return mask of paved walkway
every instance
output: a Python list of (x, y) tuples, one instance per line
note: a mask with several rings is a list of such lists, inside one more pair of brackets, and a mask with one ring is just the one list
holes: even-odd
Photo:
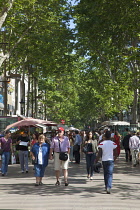
[(86, 179), (85, 160), (83, 157), (80, 165), (76, 165), (70, 162), (69, 175), (69, 181), (70, 185), (67, 187), (65, 187), (62, 179), (61, 186), (54, 186), (55, 180), (53, 168), (53, 163), (51, 160), (48, 167), (43, 181), (44, 185), (37, 187), (34, 186), (35, 180), (33, 173), (33, 167), (34, 166), (30, 165), (29, 174), (21, 174), (20, 169), (18, 164), (12, 165), (9, 166), (9, 171), (8, 176), (2, 177), (0, 179), (0, 209), (29, 210), (96, 210), (117, 210), (140, 209), (140, 165), (136, 168), (132, 168), (130, 163), (125, 163), (124, 159), (124, 155), (123, 150), (120, 157), (116, 162), (115, 167), (113, 186), (112, 193), (107, 195), (104, 189), (103, 173), (95, 174), (94, 179), (91, 181)]

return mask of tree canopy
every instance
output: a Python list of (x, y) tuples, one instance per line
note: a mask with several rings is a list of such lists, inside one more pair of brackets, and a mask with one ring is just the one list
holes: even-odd
[[(129, 107), (135, 108), (136, 97), (139, 96), (137, 91), (139, 87), (138, 83), (139, 79), (139, 35), (140, 37), (139, 25), (140, 19), (139, 12), (140, 0), (123, 1), (107, 0), (82, 0), (73, 5), (68, 0), (3, 0), (0, 4), (0, 23), (1, 33), (0, 42), (6, 44), (1, 44), (0, 63), (1, 72), (4, 71), (3, 65), (5, 61), (9, 64), (7, 71), (31, 75), (36, 78), (40, 92), (44, 97), (41, 102), (46, 106), (47, 116), (52, 120), (59, 121), (64, 118), (66, 123), (73, 124), (81, 127), (98, 119), (103, 120), (118, 114)], [(70, 20), (73, 18), (75, 25), (75, 29), (70, 28)]]

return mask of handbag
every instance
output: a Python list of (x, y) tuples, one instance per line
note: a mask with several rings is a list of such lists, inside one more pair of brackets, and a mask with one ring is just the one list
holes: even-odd
[(66, 161), (68, 158), (68, 154), (65, 152), (60, 152), (59, 155), (59, 159), (63, 161)]
[(0, 149), (0, 154), (1, 156), (4, 150), (2, 149)]
[(15, 155), (11, 155), (11, 164), (16, 164), (16, 156)]
[(59, 158), (60, 160), (64, 161), (68, 160), (68, 154), (65, 152), (61, 152), (60, 144), (60, 140), (58, 138), (59, 144), (59, 151), (60, 149)]

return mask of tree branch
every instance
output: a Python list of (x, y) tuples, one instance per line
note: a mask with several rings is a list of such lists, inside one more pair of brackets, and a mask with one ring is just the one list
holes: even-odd
[(0, 30), (7, 16), (9, 10), (12, 8), (14, 0), (9, 0), (8, 4), (9, 6), (8, 7), (4, 7), (1, 13), (0, 14)]

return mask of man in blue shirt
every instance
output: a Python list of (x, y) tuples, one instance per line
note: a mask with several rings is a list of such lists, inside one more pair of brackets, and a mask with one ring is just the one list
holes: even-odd
[(79, 136), (79, 132), (77, 129), (75, 132), (76, 135), (75, 136), (74, 148), (72, 149), (74, 150), (75, 162), (76, 164), (80, 164), (80, 146), (82, 142), (82, 139), (80, 135)]

